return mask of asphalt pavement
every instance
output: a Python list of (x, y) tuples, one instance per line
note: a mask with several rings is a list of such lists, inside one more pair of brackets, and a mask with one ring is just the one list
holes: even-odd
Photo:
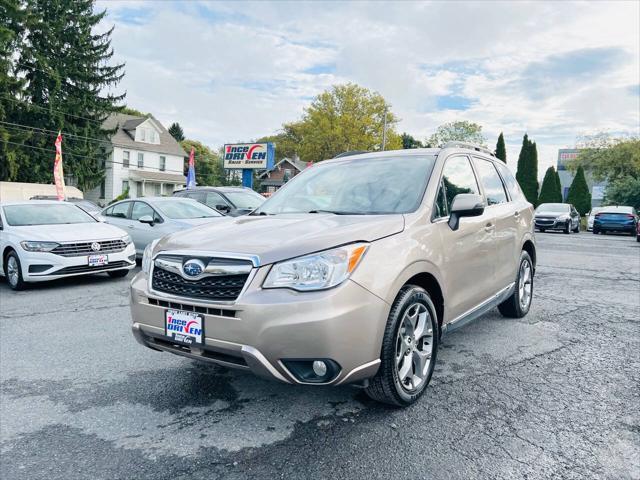
[(418, 404), (403, 410), (372, 403), (359, 389), (280, 385), (244, 373), (205, 365), (140, 347), (131, 336), (127, 278), (115, 280), (99, 275), (39, 285), (22, 292), (11, 292), (3, 282), (0, 287), (0, 479), (85, 479), (340, 478), (393, 479), (581, 478), (640, 479), (640, 244), (630, 237), (583, 234), (537, 233), (539, 259), (532, 310), (522, 320), (503, 319), (496, 310), (444, 339), (431, 385)]

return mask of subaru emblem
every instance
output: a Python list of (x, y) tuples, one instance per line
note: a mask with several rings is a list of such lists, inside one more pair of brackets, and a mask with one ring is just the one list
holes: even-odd
[(101, 247), (100, 243), (98, 242), (93, 242), (91, 245), (91, 249), (94, 251), (100, 251)]
[(205, 269), (205, 266), (203, 262), (197, 259), (191, 259), (186, 261), (183, 265), (182, 269), (184, 274), (188, 277), (197, 277), (203, 273)]

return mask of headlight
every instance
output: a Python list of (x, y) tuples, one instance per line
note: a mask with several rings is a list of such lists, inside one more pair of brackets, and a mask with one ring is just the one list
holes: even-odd
[(561, 215), (557, 217), (560, 220), (567, 220), (571, 217), (570, 216), (569, 214), (561, 214)]
[(21, 245), (24, 250), (34, 252), (48, 252), (56, 248), (59, 244), (55, 242), (39, 241), (22, 241)]
[(301, 291), (318, 290), (330, 288), (338, 285), (348, 278), (358, 265), (368, 247), (366, 243), (356, 243), (274, 264), (263, 284), (263, 288), (288, 288)]
[(160, 239), (155, 239), (151, 243), (147, 245), (143, 253), (142, 264), (142, 270), (147, 276), (150, 272), (152, 261), (152, 253), (159, 240)]
[(128, 234), (121, 238), (121, 239), (126, 245), (130, 245), (128, 244), (132, 243), (132, 239), (129, 234)]

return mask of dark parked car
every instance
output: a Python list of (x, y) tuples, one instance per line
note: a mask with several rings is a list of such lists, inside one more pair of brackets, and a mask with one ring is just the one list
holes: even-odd
[(633, 235), (637, 234), (638, 214), (634, 207), (626, 206), (610, 206), (604, 208), (595, 215), (593, 229), (594, 234), (610, 232), (621, 232)]
[(197, 187), (193, 189), (184, 189), (173, 193), (174, 196), (185, 197), (194, 199), (229, 216), (239, 216), (247, 214), (259, 207), (266, 199), (251, 189), (243, 187)]
[(580, 216), (573, 205), (564, 203), (545, 203), (538, 206), (535, 213), (535, 228), (542, 232), (546, 230), (562, 230), (568, 234), (572, 232), (578, 233), (580, 229)]

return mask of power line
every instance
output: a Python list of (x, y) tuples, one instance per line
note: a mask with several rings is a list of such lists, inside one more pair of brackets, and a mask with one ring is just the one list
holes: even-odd
[(22, 100), (17, 99), (3, 94), (3, 98), (4, 98), (17, 104), (21, 104), (29, 106), (38, 109), (49, 112), (55, 112), (60, 113), (63, 115), (75, 118), (81, 119), (101, 125), (103, 122), (97, 120), (68, 113), (62, 111), (57, 109), (49, 108), (45, 107), (29, 102)]
[[(125, 162), (118, 162), (114, 160), (106, 160), (102, 158), (67, 152), (66, 150), (63, 150), (63, 156), (69, 156), (87, 159), (95, 160), (100, 162), (104, 161), (105, 164), (110, 164), (125, 165)], [(2, 143), (6, 143), (14, 145), (24, 148), (48, 152), (52, 154), (55, 152), (53, 150), (41, 147), (17, 143), (17, 142), (6, 141)], [(158, 169), (158, 172), (162, 173), (163, 172), (179, 173), (184, 176), (184, 171), (182, 170), (166, 169), (162, 171)], [(128, 169), (131, 165), (131, 162), (128, 164), (126, 164)], [(144, 169), (144, 167), (140, 167), (138, 168)]]
[[(31, 130), (45, 132), (50, 133), (56, 135), (59, 133), (58, 131), (45, 129), (22, 124), (18, 124), (10, 122), (0, 121), (0, 124), (11, 126), (15, 129), (25, 130), (29, 131)], [(108, 140), (103, 140), (96, 138), (67, 133), (61, 131), (65, 137), (73, 137), (81, 139), (92, 141), (98, 143), (104, 143), (112, 145), (112, 142)]]

